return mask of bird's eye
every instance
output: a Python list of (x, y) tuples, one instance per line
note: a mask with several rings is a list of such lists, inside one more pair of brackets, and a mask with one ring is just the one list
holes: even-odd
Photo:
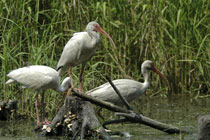
[(96, 24), (92, 25), (94, 26), (94, 30), (93, 28), (94, 31), (98, 31), (98, 25)]
[(152, 63), (150, 63), (150, 67), (154, 67), (154, 64)]

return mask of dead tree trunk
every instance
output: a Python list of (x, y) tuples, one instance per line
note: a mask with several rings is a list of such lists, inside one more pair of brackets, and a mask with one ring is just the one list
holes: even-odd
[(16, 114), (17, 106), (17, 101), (15, 100), (11, 100), (7, 102), (3, 101), (0, 102), (0, 120), (8, 120), (14, 118), (15, 114)]
[(66, 96), (65, 102), (64, 103), (50, 125), (37, 128), (36, 130), (39, 130), (41, 135), (43, 136), (52, 135), (62, 135), (70, 137), (72, 139), (79, 139), (77, 138), (83, 139), (87, 137), (95, 137), (103, 139), (110, 139), (109, 135), (107, 134), (101, 126), (100, 123), (95, 115), (94, 109), (90, 103), (79, 98), (78, 97)]

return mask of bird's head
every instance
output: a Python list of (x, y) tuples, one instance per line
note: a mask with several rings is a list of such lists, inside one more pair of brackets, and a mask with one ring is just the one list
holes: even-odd
[(109, 38), (109, 39), (114, 47), (116, 48), (115, 44), (113, 40), (108, 33), (105, 32), (96, 21), (93, 21), (89, 23), (88, 24), (86, 27), (86, 31), (89, 32), (99, 32), (103, 34), (108, 38)]
[(62, 82), (61, 86), (62, 85), (63, 85), (66, 91), (64, 92), (68, 91), (69, 88), (71, 88), (70, 79), (70, 77), (66, 77)]
[(153, 62), (149, 60), (145, 60), (142, 64), (141, 68), (142, 74), (145, 70), (149, 71), (147, 70), (151, 70), (155, 67), (154, 66)]
[(86, 31), (93, 31), (98, 32), (98, 30), (96, 29), (101, 28), (100, 26), (96, 21), (92, 21), (91, 23), (90, 21), (86, 27)]
[(159, 75), (166, 83), (168, 87), (168, 88), (170, 92), (170, 86), (168, 81), (164, 76), (155, 66), (153, 62), (149, 60), (146, 60), (142, 63), (141, 70), (143, 74), (150, 70), (151, 70)]

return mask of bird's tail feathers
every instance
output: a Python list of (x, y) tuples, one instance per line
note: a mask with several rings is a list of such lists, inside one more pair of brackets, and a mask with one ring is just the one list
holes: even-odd
[(15, 80), (11, 79), (9, 79), (6, 83), (6, 84), (10, 84), (15, 82)]

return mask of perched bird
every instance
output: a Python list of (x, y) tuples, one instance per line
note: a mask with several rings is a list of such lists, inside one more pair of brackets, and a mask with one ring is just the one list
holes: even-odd
[[(148, 60), (147, 60), (145, 61), (144, 61), (141, 67), (141, 71), (143, 75), (145, 80), (144, 83), (139, 82), (134, 80), (128, 79), (122, 79), (114, 80), (113, 82), (114, 84), (120, 92), (123, 97), (129, 102), (133, 101), (135, 99), (144, 93), (149, 86), (150, 85), (149, 76), (149, 71), (151, 70), (158, 74), (162, 78), (166, 81), (167, 84), (169, 89), (171, 89), (167, 80), (161, 73), (154, 65), (152, 61)], [(106, 83), (102, 85), (86, 92), (86, 94), (101, 100), (106, 101), (119, 106), (124, 106), (123, 102), (121, 100), (112, 87), (109, 83)]]
[(97, 22), (93, 21), (92, 21), (86, 26), (86, 30), (87, 31), (83, 32), (74, 33), (72, 38), (68, 41), (64, 48), (59, 61), (57, 65), (57, 70), (59, 74), (59, 76), (63, 75), (67, 70), (68, 68), (69, 70), (69, 75), (71, 80), (71, 84), (72, 88), (74, 88), (73, 84), (72, 73), (72, 67), (82, 64), (82, 66), (80, 74), (80, 94), (82, 91), (82, 76), (87, 62), (96, 52), (97, 45), (100, 41), (100, 35), (96, 32), (99, 32), (103, 34), (107, 37), (109, 38), (113, 45), (114, 45), (114, 43), (112, 39), (100, 26)]
[[(36, 108), (37, 120), (37, 126), (40, 125), (39, 113), (38, 94), (41, 90), (42, 92), (41, 106), (43, 107), (43, 113), (45, 117), (44, 93), (44, 90), (48, 89), (52, 89), (59, 92), (64, 92), (68, 90), (69, 87), (70, 89), (70, 78), (68, 77), (66, 77), (63, 81), (61, 85), (60, 84), (60, 78), (57, 71), (52, 68), (46, 66), (38, 65), (33, 65), (31, 66), (24, 67), (17, 69), (16, 69), (7, 74), (7, 75), (9, 78), (9, 79), (6, 83), (6, 84), (10, 84), (15, 82), (19, 83), (23, 85), (23, 88), (31, 88), (37, 91), (35, 104)], [(48, 124), (50, 123), (46, 117), (44, 122), (44, 124)]]

